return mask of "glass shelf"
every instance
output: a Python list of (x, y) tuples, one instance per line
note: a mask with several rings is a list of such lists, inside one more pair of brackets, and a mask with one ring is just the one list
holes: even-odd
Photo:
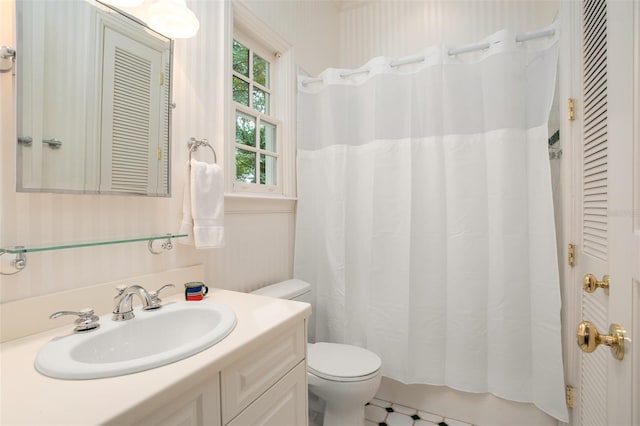
[(107, 240), (84, 242), (80, 242), (53, 244), (48, 244), (29, 246), (17, 246), (0, 248), (0, 252), (11, 254), (31, 253), (38, 252), (77, 248), (97, 246), (130, 243), (135, 242), (177, 238), (187, 237), (189, 234), (159, 234), (157, 235), (122, 238)]

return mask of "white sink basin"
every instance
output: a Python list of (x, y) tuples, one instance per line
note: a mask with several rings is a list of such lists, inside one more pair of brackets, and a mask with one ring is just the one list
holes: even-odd
[(234, 329), (236, 322), (235, 313), (226, 305), (209, 302), (178, 302), (166, 304), (158, 310), (146, 311), (139, 308), (134, 309), (135, 318), (125, 321), (112, 321), (111, 314), (100, 316), (100, 328), (87, 333), (73, 334), (53, 339), (38, 352), (35, 362), (36, 370), (47, 376), (64, 379), (95, 379), (129, 374), (157, 367), (186, 358), (204, 350), (222, 340)]

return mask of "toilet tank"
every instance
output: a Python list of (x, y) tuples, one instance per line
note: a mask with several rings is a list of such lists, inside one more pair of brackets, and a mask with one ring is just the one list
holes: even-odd
[(312, 308), (312, 313), (308, 320), (308, 341), (314, 343), (315, 341), (315, 308), (314, 306), (311, 285), (304, 281), (297, 279), (291, 279), (289, 280), (275, 283), (261, 288), (250, 293), (253, 294), (302, 302), (311, 304)]
[(252, 292), (254, 294), (283, 299), (294, 300), (308, 303), (312, 303), (311, 294), (311, 285), (304, 281), (296, 279), (291, 279), (266, 286)]

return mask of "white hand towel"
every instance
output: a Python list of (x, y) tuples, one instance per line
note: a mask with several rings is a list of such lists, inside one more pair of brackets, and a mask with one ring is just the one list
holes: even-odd
[(188, 161), (185, 175), (185, 179), (183, 199), (183, 215), (181, 224), (179, 234), (188, 234), (188, 237), (179, 238), (177, 239), (178, 243), (185, 245), (194, 245), (193, 232), (193, 219), (191, 211), (191, 173), (190, 162)]
[[(181, 229), (187, 229), (192, 236), (196, 249), (218, 248), (224, 246), (224, 196), (223, 173), (221, 167), (216, 164), (210, 164), (193, 159), (191, 160), (189, 189), (185, 183), (185, 199), (183, 203), (183, 220)], [(192, 230), (188, 229), (192, 226)]]
[(222, 168), (216, 164), (211, 164), (192, 159), (191, 164), (191, 208), (194, 227), (193, 232), (195, 245), (197, 249), (224, 247), (224, 196), (223, 173)]

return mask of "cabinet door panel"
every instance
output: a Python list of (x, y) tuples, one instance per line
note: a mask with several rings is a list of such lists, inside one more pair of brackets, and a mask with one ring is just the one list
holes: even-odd
[(297, 366), (232, 421), (227, 426), (244, 426), (248, 425), (263, 426), (307, 426), (307, 397), (306, 362), (300, 362)]
[(221, 426), (220, 405), (219, 374), (216, 374), (212, 379), (205, 382), (176, 397), (170, 402), (155, 409), (149, 414), (134, 424), (139, 426)]
[(231, 366), (221, 371), (221, 380), (222, 388), (226, 390), (222, 395), (222, 415), (223, 423), (227, 423), (302, 360), (305, 356), (306, 345), (304, 329), (303, 325), (298, 325), (276, 337), (258, 351), (253, 352), (241, 358)]

